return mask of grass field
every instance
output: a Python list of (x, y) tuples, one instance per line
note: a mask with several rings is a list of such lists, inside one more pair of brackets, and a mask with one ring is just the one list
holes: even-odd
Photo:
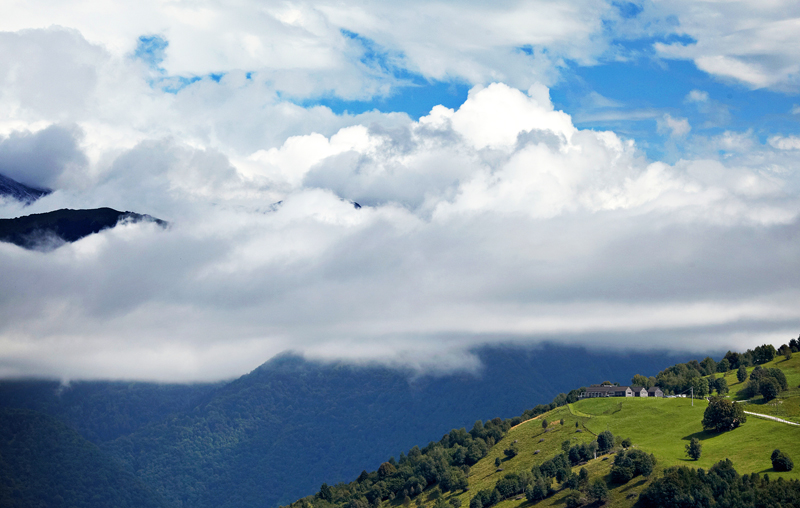
[[(561, 442), (568, 440), (573, 444), (594, 440), (597, 433), (608, 430), (616, 436), (631, 438), (635, 446), (656, 456), (658, 463), (652, 478), (658, 477), (664, 468), (676, 465), (707, 468), (724, 458), (730, 458), (739, 473), (769, 473), (770, 477), (800, 478), (800, 470), (778, 473), (772, 469), (769, 456), (773, 449), (778, 448), (800, 459), (800, 428), (751, 417), (739, 429), (717, 435), (703, 431), (701, 422), (707, 403), (703, 400), (682, 399), (626, 398), (599, 398), (583, 400), (555, 410), (536, 419), (525, 422), (512, 429), (480, 462), (472, 467), (469, 478), (470, 488), (469, 492), (447, 493), (444, 498), (459, 497), (464, 508), (468, 507), (471, 496), (480, 490), (493, 488), (497, 481), (510, 472), (529, 471), (532, 465), (539, 464), (561, 452)], [(584, 465), (592, 478), (604, 477), (610, 488), (609, 508), (632, 507), (651, 480), (639, 477), (624, 485), (613, 485), (610, 480), (611, 456), (606, 455)], [(497, 504), (498, 508), (564, 506), (565, 490), (535, 505), (524, 499), (509, 499)], [(699, 461), (689, 460), (685, 453), (685, 446), (692, 437), (697, 437), (703, 445), (703, 453)], [(520, 454), (507, 460), (502, 451), (516, 440)], [(541, 425), (542, 417), (551, 422), (546, 433)], [(499, 456), (502, 461), (499, 472), (494, 462)], [(429, 494), (426, 504), (431, 504), (436, 494)], [(562, 417), (565, 422), (563, 426), (558, 422)], [(576, 423), (582, 432), (576, 432)]]
[[(691, 399), (617, 398), (584, 400), (576, 404), (576, 408), (585, 413), (593, 415), (586, 423), (586, 427), (594, 432), (610, 430), (613, 434), (631, 438), (636, 445), (655, 455), (662, 466), (683, 465), (706, 468), (721, 460), (729, 457), (740, 474), (754, 472), (800, 479), (800, 470), (779, 473), (773, 472), (769, 456), (773, 449), (780, 448), (791, 456), (800, 458), (800, 428), (776, 422), (751, 417), (738, 429), (720, 434), (703, 431), (701, 423), (707, 403), (703, 400), (695, 400), (693, 407)], [(685, 446), (692, 437), (697, 437), (703, 445), (703, 456), (697, 461), (689, 460), (685, 454)]]
[[(638, 495), (668, 466), (683, 465), (707, 469), (718, 461), (729, 457), (739, 473), (767, 473), (773, 478), (800, 479), (800, 467), (790, 472), (775, 472), (771, 467), (770, 454), (776, 447), (800, 461), (800, 428), (750, 416), (744, 425), (735, 430), (719, 434), (703, 431), (701, 423), (708, 402), (701, 399), (675, 398), (593, 398), (566, 405), (534, 419), (519, 424), (491, 449), (488, 455), (472, 467), (469, 476), (470, 491), (444, 494), (445, 500), (460, 498), (463, 508), (468, 508), (471, 497), (480, 490), (491, 489), (505, 474), (526, 471), (560, 453), (562, 442), (569, 440), (571, 445), (594, 440), (597, 434), (606, 430), (622, 438), (630, 438), (636, 447), (654, 455), (659, 463), (650, 479), (638, 477), (624, 485), (613, 485), (609, 479), (613, 455), (600, 456), (584, 465), (592, 478), (602, 477), (608, 483), (610, 498), (606, 506), (613, 508), (630, 508), (638, 501)], [(786, 375), (790, 388), (775, 401), (767, 403), (757, 398), (745, 404), (746, 410), (800, 422), (800, 353), (788, 361), (782, 356), (763, 366), (781, 368)], [(495, 506), (504, 508), (563, 507), (567, 491), (563, 490), (537, 504), (531, 504), (523, 497), (503, 501)], [(685, 447), (693, 436), (702, 442), (702, 456), (697, 462), (686, 457)], [(738, 382), (735, 370), (725, 374), (732, 399), (742, 399), (739, 392), (745, 385)], [(423, 506), (430, 506), (440, 494), (436, 486), (423, 494)], [(520, 453), (512, 459), (506, 459), (503, 451), (515, 440)], [(547, 419), (550, 423), (545, 432), (541, 419)], [(401, 499), (386, 504), (401, 506)], [(501, 458), (500, 469), (495, 466), (496, 458)], [(577, 473), (581, 467), (572, 469)]]

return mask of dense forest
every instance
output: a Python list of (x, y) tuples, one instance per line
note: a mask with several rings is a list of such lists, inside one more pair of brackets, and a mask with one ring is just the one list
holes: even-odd
[(54, 418), (40, 413), (19, 409), (0, 409), (0, 506), (7, 508), (32, 508), (61, 507), (88, 508), (126, 507), (135, 508), (164, 507), (163, 501), (129, 471), (105, 454), (95, 445), (82, 438), (79, 434)]

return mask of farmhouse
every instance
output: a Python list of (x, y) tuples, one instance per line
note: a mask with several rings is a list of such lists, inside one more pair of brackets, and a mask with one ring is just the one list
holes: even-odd
[(580, 396), (580, 398), (609, 397), (663, 397), (663, 391), (656, 387), (649, 389), (639, 386), (617, 386), (605, 384), (601, 385), (592, 385), (585, 390)]

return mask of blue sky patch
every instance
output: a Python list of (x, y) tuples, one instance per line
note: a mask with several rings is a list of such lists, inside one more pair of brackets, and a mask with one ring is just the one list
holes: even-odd
[(165, 58), (165, 53), (169, 44), (167, 40), (160, 36), (156, 35), (141, 35), (138, 40), (137, 46), (134, 53), (134, 57), (139, 59), (146, 63), (151, 68), (155, 70), (160, 69), (160, 65)]

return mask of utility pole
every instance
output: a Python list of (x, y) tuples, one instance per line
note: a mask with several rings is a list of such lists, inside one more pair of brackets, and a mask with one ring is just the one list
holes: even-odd
[(692, 404), (691, 404), (693, 408), (693, 387), (691, 387), (691, 394), (692, 400)]

